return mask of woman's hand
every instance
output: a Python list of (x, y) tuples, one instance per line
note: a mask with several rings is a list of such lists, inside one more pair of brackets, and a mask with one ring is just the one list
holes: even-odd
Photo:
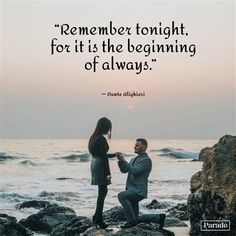
[(112, 176), (110, 175), (108, 175), (107, 178), (107, 180), (111, 180)]

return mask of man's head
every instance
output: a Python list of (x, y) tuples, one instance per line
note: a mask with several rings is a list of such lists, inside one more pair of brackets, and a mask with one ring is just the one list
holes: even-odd
[(134, 148), (134, 152), (138, 154), (140, 154), (145, 153), (148, 145), (147, 140), (142, 138), (138, 138), (137, 140), (136, 138), (136, 142)]

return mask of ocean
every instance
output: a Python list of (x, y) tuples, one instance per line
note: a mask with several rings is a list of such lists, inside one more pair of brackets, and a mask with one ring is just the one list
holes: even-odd
[[(90, 163), (91, 157), (87, 149), (88, 140), (82, 139), (24, 139), (13, 140), (11, 139), (2, 139), (0, 142), (0, 213), (4, 213), (15, 217), (19, 220), (39, 211), (33, 208), (17, 209), (19, 203), (29, 200), (44, 200), (64, 206), (73, 208), (78, 215), (91, 217), (93, 215), (96, 202), (97, 190), (97, 186), (91, 186)], [(202, 168), (202, 162), (192, 160), (197, 159), (201, 148), (213, 146), (218, 140), (163, 140), (153, 139), (149, 140), (149, 146), (147, 151), (152, 160), (153, 166), (149, 179), (149, 188), (148, 199), (141, 201), (140, 210), (145, 213), (148, 212), (159, 213), (165, 210), (149, 210), (144, 206), (155, 198), (159, 201), (167, 202), (173, 206), (179, 203), (186, 203), (187, 198), (190, 193), (189, 188), (189, 184), (191, 176)], [(116, 158), (109, 159), (112, 178), (112, 184), (108, 186), (109, 190), (105, 203), (104, 210), (120, 205), (117, 198), (117, 194), (124, 189), (127, 175), (119, 172)], [(135, 140), (122, 140), (114, 139), (109, 141), (110, 153), (119, 151), (123, 153), (126, 159), (129, 160), (135, 156), (133, 147)]]

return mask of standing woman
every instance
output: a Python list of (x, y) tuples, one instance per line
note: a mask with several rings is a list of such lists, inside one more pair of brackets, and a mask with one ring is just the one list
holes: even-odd
[(98, 185), (98, 193), (96, 209), (95, 213), (93, 217), (93, 223), (96, 227), (98, 226), (103, 229), (109, 227), (103, 221), (102, 215), (103, 211), (104, 201), (108, 191), (107, 185), (111, 184), (111, 176), (109, 164), (108, 159), (110, 157), (115, 157), (115, 154), (107, 154), (108, 150), (109, 150), (109, 146), (106, 139), (103, 135), (107, 135), (110, 140), (111, 136), (112, 125), (110, 120), (104, 117), (99, 119), (96, 126), (95, 130), (91, 136), (89, 140), (88, 149), (92, 156), (91, 167), (92, 182), (90, 183), (93, 185)]

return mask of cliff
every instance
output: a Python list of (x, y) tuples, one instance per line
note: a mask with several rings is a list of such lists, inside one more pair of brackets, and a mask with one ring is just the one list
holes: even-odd
[[(225, 135), (221, 138), (217, 144), (210, 148), (205, 148), (200, 152), (199, 159), (203, 161), (203, 169), (192, 176), (190, 185), (191, 187), (191, 193), (188, 198), (188, 206), (190, 214), (190, 220), (191, 226), (190, 235), (194, 236), (203, 235), (236, 235), (236, 162), (236, 136)], [(230, 220), (231, 224), (231, 232), (205, 232), (205, 234), (200, 229), (200, 221), (203, 220), (222, 220), (220, 219)]]

